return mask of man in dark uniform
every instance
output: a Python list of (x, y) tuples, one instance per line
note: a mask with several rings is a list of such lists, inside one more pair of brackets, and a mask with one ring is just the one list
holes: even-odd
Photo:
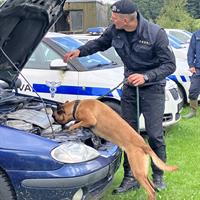
[[(166, 161), (166, 146), (165, 146), (162, 122), (164, 112), (165, 96), (165, 91), (166, 77), (174, 72), (176, 68), (174, 55), (169, 47), (169, 42), (165, 31), (157, 25), (148, 22), (137, 10), (136, 5), (129, 0), (119, 0), (111, 6), (112, 11), (112, 15), (111, 17), (113, 24), (106, 29), (102, 35), (98, 39), (90, 41), (76, 50), (65, 54), (64, 59), (65, 62), (76, 57), (80, 57), (89, 55), (99, 51), (103, 51), (113, 46), (121, 58), (124, 64), (124, 75), (127, 80), (123, 87), (123, 91), (121, 101), (122, 116), (134, 129), (138, 130), (137, 103), (137, 97), (136, 86), (139, 87), (139, 103), (140, 107), (139, 112), (144, 114), (145, 124), (149, 144), (158, 156), (164, 161)], [(113, 191), (113, 194), (119, 194), (130, 190), (139, 188), (139, 185), (132, 175), (126, 154), (124, 156), (124, 177), (120, 186)], [(164, 189), (166, 186), (163, 180), (163, 172), (152, 163), (153, 181), (157, 189)]]
[(198, 107), (198, 97), (200, 94), (200, 30), (197, 30), (197, 31), (193, 33), (188, 50), (187, 59), (190, 71), (192, 73), (190, 87), (189, 91), (190, 107), (190, 112), (186, 115), (182, 116), (185, 118), (189, 118), (188, 119), (196, 116)]

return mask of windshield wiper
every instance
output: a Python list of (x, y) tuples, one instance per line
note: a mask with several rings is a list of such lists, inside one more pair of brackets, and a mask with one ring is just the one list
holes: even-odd
[(93, 65), (90, 67), (88, 68), (90, 69), (103, 68), (105, 68), (105, 66), (112, 66), (112, 63), (108, 63), (106, 64), (99, 64)]

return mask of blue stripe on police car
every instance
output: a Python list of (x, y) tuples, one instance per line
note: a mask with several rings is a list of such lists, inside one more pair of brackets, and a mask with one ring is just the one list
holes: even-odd
[[(58, 86), (56, 90), (56, 94), (61, 94), (78, 95), (95, 96), (101, 96), (109, 92), (110, 88), (91, 87), (75, 86), (68, 86), (60, 85), (62, 86)], [(33, 88), (36, 92), (41, 93), (51, 93), (51, 91), (50, 87), (44, 84), (33, 84)], [(119, 89), (117, 90), (119, 95), (121, 94), (121, 89)], [(106, 96), (110, 96), (113, 97), (113, 95), (111, 92), (110, 94)]]

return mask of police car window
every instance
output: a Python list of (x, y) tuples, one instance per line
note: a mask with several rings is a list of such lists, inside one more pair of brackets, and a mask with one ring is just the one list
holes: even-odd
[(109, 59), (114, 63), (112, 64), (118, 64), (119, 66), (123, 66), (124, 65), (121, 59), (113, 47), (110, 48), (105, 51), (101, 52), (101, 54)]
[(169, 31), (169, 34), (175, 37), (184, 43), (188, 43), (190, 40), (191, 36), (190, 36), (183, 32), (175, 31)]
[[(84, 57), (77, 58), (78, 60), (81, 64), (86, 70), (94, 69), (98, 69), (105, 68), (105, 66), (111, 66), (112, 62), (113, 61), (111, 61), (105, 57), (98, 53), (95, 53), (95, 54)], [(83, 43), (75, 39), (68, 37), (52, 37), (51, 40), (55, 42), (67, 52), (72, 50), (76, 49), (83, 44)]]
[(170, 45), (174, 48), (176, 49), (180, 49), (184, 48), (182, 45), (182, 43), (175, 39), (173, 38), (175, 37), (169, 36), (168, 35)]
[(26, 65), (25, 68), (42, 69), (50, 69), (50, 62), (55, 59), (59, 59), (58, 58), (62, 59), (62, 57), (47, 45), (43, 42), (41, 42), (33, 53)]
[[(100, 54), (104, 56), (113, 62), (111, 63), (119, 66), (122, 66), (123, 64), (122, 60), (121, 59), (113, 47), (110, 47), (110, 48), (100, 53)], [(80, 41), (84, 43), (88, 42), (90, 40), (87, 38), (79, 38)]]

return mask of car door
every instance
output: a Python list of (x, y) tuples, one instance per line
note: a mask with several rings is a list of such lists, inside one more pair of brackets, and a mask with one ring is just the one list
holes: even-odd
[(118, 85), (123, 81), (123, 67), (117, 66), (119, 67), (110, 67), (110, 65), (106, 66), (100, 66), (96, 68), (92, 69), (92, 68), (85, 71), (79, 72), (79, 87), (80, 85), (79, 97), (80, 99), (87, 98), (96, 98), (102, 96), (106, 94), (112, 98), (120, 100), (121, 91), (120, 87), (113, 91), (108, 95), (109, 91), (114, 88)]
[[(75, 70), (68, 68), (65, 70), (59, 69), (61, 68), (55, 69), (50, 69), (50, 64), (52, 60), (58, 59), (62, 59), (62, 55), (60, 54), (44, 42), (41, 42), (32, 55), (27, 63), (25, 67), (22, 71), (22, 75), (20, 77), (22, 84), (19, 90), (20, 93), (32, 95), (37, 96), (36, 92), (43, 98), (64, 102), (68, 99), (77, 99), (77, 95), (74, 88), (78, 85), (78, 74)], [(25, 76), (26, 80), (22, 77)]]

